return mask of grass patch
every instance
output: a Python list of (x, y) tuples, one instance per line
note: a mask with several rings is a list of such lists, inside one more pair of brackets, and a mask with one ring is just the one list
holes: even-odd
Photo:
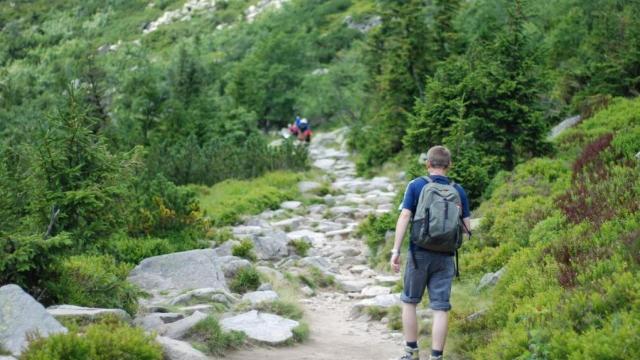
[(293, 247), (297, 255), (303, 257), (307, 256), (308, 252), (312, 245), (308, 242), (304, 240), (300, 239), (296, 240), (294, 240), (289, 243), (293, 246)]
[(257, 270), (253, 267), (247, 267), (239, 270), (233, 279), (230, 284), (230, 288), (233, 292), (240, 293), (245, 293), (249, 291), (255, 291), (260, 285), (260, 275)]
[(226, 180), (209, 187), (192, 185), (189, 187), (195, 190), (202, 208), (214, 226), (232, 225), (238, 222), (243, 215), (254, 215), (268, 209), (276, 209), (283, 201), (295, 199), (299, 194), (297, 184), (303, 177), (299, 174), (281, 171), (269, 173), (251, 180)]
[(254, 262), (258, 259), (254, 251), (253, 252), (254, 245), (252, 241), (248, 239), (244, 239), (238, 244), (237, 244), (232, 247), (232, 255), (246, 259), (252, 262)]
[(211, 355), (218, 356), (222, 356), (226, 350), (235, 349), (244, 343), (246, 337), (244, 333), (235, 331), (227, 332), (223, 331), (218, 321), (213, 316), (209, 316), (196, 324), (187, 334), (189, 338), (198, 343), (205, 352)]
[(327, 288), (335, 285), (335, 278), (330, 275), (326, 275), (319, 269), (315, 267), (310, 267), (305, 274), (298, 275), (298, 279), (304, 284), (308, 286), (313, 289), (322, 288)]
[(300, 320), (303, 318), (304, 312), (298, 303), (289, 301), (280, 300), (276, 300), (272, 302), (264, 302), (257, 305), (256, 310), (274, 314), (290, 319), (296, 320)]
[(402, 329), (402, 310), (400, 306), (395, 305), (389, 308), (388, 307), (387, 316), (389, 321), (388, 324), (388, 329), (398, 331)]
[(11, 353), (7, 350), (0, 344), (0, 355), (11, 355)]
[(292, 341), (295, 343), (301, 343), (309, 339), (310, 334), (310, 330), (309, 326), (306, 322), (302, 321), (298, 326), (293, 329), (292, 330), (293, 336)]
[(388, 310), (389, 309), (378, 306), (373, 306), (369, 307), (365, 307), (365, 313), (370, 316), (372, 320), (379, 321), (383, 318), (388, 315)]

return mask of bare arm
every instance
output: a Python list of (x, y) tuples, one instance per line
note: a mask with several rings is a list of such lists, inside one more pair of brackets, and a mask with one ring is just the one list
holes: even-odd
[(395, 238), (394, 242), (393, 251), (390, 262), (392, 269), (396, 272), (400, 272), (400, 251), (403, 239), (407, 229), (412, 216), (412, 212), (407, 209), (403, 209), (401, 212), (396, 224)]
[(469, 235), (471, 235), (471, 230), (470, 219), (472, 218), (468, 217), (466, 218), (464, 218), (463, 221), (465, 226), (464, 227), (464, 231)]

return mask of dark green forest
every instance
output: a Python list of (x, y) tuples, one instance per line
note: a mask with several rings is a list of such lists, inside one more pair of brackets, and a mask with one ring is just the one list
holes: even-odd
[[(640, 2), (633, 0), (293, 0), (248, 22), (243, 13), (253, 0), (219, 0), (212, 10), (194, 11), (187, 21), (177, 21), (144, 31), (166, 11), (182, 8), (184, 1), (98, 0), (17, 0), (0, 2), (0, 284), (17, 283), (44, 304), (65, 303), (123, 308), (134, 314), (139, 291), (126, 281), (128, 271), (145, 257), (206, 246), (222, 234), (216, 228), (239, 220), (238, 213), (218, 221), (204, 210), (193, 185), (210, 186), (226, 181), (250, 180), (275, 171), (300, 172), (309, 169), (307, 148), (286, 140), (280, 147), (270, 146), (274, 133), (300, 115), (309, 119), (315, 131), (340, 126), (350, 127), (349, 143), (362, 176), (376, 175), (385, 163), (395, 163), (413, 175), (419, 170), (415, 157), (435, 144), (447, 145), (454, 154), (453, 178), (465, 186), (478, 213), (490, 219), (465, 265), (474, 273), (494, 271), (510, 260), (514, 268), (484, 321), (459, 325), (460, 352), (464, 357), (512, 359), (579, 358), (594, 341), (605, 343), (601, 358), (618, 359), (615, 348), (624, 347), (623, 354), (639, 354), (638, 343), (625, 343), (640, 326), (638, 284), (638, 164), (632, 155), (640, 150), (638, 104), (629, 99), (640, 95)], [(584, 118), (582, 127), (553, 142), (546, 138), (552, 126), (576, 113)], [(513, 223), (502, 223), (498, 212), (508, 202)], [(588, 207), (605, 202), (612, 210), (593, 213)], [(530, 267), (542, 281), (526, 283)], [(522, 223), (516, 216), (532, 216), (536, 221)], [(384, 218), (370, 220), (384, 231)]]

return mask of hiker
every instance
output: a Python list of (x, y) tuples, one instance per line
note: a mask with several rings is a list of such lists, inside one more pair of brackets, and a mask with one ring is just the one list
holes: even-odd
[(300, 117), (296, 115), (296, 119), (295, 123), (290, 125), (289, 128), (290, 133), (296, 136), (301, 141), (310, 142), (312, 133), (311, 132), (310, 126), (307, 119), (305, 118), (300, 119)]
[(396, 272), (400, 272), (400, 250), (405, 233), (411, 223), (409, 251), (407, 257), (404, 278), (404, 287), (401, 295), (403, 330), (406, 343), (405, 353), (400, 360), (419, 360), (416, 307), (421, 301), (426, 287), (428, 292), (429, 306), (433, 311), (431, 354), (430, 360), (441, 360), (448, 329), (448, 311), (452, 308), (449, 301), (453, 277), (458, 274), (457, 264), (453, 256), (462, 242), (463, 232), (469, 235), (470, 215), (468, 199), (464, 190), (461, 186), (452, 182), (446, 175), (451, 165), (451, 153), (445, 146), (433, 146), (421, 160), (426, 166), (429, 176), (419, 177), (411, 181), (406, 189), (395, 231), (395, 240), (390, 262), (392, 269)]

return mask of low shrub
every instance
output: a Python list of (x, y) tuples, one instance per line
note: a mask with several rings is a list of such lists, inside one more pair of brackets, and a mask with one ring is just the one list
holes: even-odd
[(199, 322), (188, 332), (187, 337), (196, 342), (203, 345), (202, 346), (207, 353), (216, 356), (222, 356), (226, 350), (239, 348), (244, 342), (246, 337), (244, 333), (236, 331), (226, 332), (222, 329), (218, 321), (213, 316), (209, 316)]
[(290, 243), (293, 247), (297, 255), (303, 257), (307, 256), (308, 252), (308, 251), (312, 246), (310, 243), (302, 239), (297, 239), (299, 240), (294, 240), (290, 242)]
[(163, 360), (162, 348), (154, 340), (153, 335), (146, 335), (142, 329), (136, 328), (114, 321), (106, 321), (101, 323), (90, 325), (81, 334), (75, 331), (64, 334), (58, 334), (52, 335), (47, 338), (38, 338), (32, 341), (26, 350), (19, 359), (26, 360), (103, 360), (124, 359), (147, 360)]
[(402, 308), (399, 306), (393, 305), (395, 306), (390, 307), (388, 310), (387, 316), (389, 321), (388, 323), (388, 327), (390, 330), (399, 331), (402, 329)]
[(383, 318), (388, 315), (388, 309), (380, 306), (370, 306), (365, 308), (365, 312), (372, 320), (379, 321)]
[(231, 282), (229, 286), (231, 290), (237, 293), (245, 293), (249, 291), (253, 291), (257, 289), (260, 285), (260, 276), (257, 270), (253, 267), (246, 267), (239, 270), (234, 277)]
[(315, 267), (310, 267), (304, 274), (300, 274), (298, 277), (301, 282), (313, 289), (320, 288), (325, 288), (333, 286), (335, 283), (335, 279), (333, 276), (324, 274), (321, 270)]
[(284, 201), (294, 199), (298, 194), (297, 183), (302, 179), (301, 175), (288, 172), (272, 172), (251, 180), (226, 180), (211, 187), (195, 186), (188, 186), (196, 191), (202, 207), (211, 222), (215, 226), (233, 225), (240, 220), (242, 216), (256, 214), (268, 209), (275, 209)]
[(310, 330), (309, 325), (305, 322), (300, 322), (300, 324), (296, 327), (292, 329), (293, 337), (292, 339), (294, 342), (301, 343), (309, 339), (310, 334)]
[(126, 281), (131, 266), (124, 264), (117, 264), (114, 258), (108, 255), (78, 255), (62, 260), (58, 267), (58, 280), (50, 285), (50, 289), (57, 302), (92, 307), (121, 308), (133, 315), (137, 308), (137, 298), (140, 293), (135, 286)]
[(144, 259), (150, 257), (170, 253), (174, 251), (174, 247), (168, 239), (152, 238), (147, 238), (143, 237), (139, 238), (133, 238), (123, 234), (121, 235), (117, 235), (109, 239), (106, 243), (106, 251), (114, 257), (117, 261), (133, 264), (137, 264)]
[(246, 259), (253, 262), (257, 261), (257, 257), (253, 250), (254, 246), (253, 242), (249, 239), (243, 239), (240, 243), (233, 246), (232, 249), (232, 255)]

